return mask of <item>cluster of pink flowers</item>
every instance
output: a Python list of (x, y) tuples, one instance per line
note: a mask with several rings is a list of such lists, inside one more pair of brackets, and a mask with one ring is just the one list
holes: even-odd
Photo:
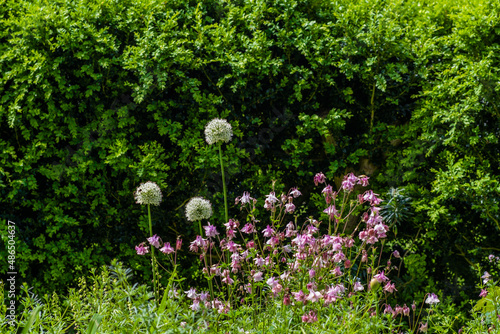
[(190, 307), (192, 310), (196, 311), (200, 310), (202, 306), (208, 309), (214, 309), (218, 311), (218, 313), (223, 313), (225, 314), (229, 312), (230, 308), (228, 302), (223, 302), (216, 298), (210, 301), (209, 298), (209, 293), (205, 292), (197, 293), (195, 288), (191, 288), (191, 289), (185, 292), (187, 297), (193, 301)]
[[(266, 195), (264, 208), (274, 213), (270, 223), (258, 229), (259, 221), (255, 219), (253, 214), (257, 200), (246, 191), (234, 201), (243, 209), (248, 210), (250, 219), (241, 228), (238, 220), (230, 219), (225, 225), (225, 234), (221, 234), (213, 224), (204, 225), (205, 238), (199, 235), (190, 245), (189, 250), (199, 254), (205, 265), (203, 271), (209, 280), (219, 280), (218, 286), (222, 289), (232, 289), (234, 300), (249, 300), (248, 294), (256, 294), (260, 297), (279, 298), (286, 305), (303, 305), (319, 303), (325, 307), (347, 296), (368, 290), (364, 284), (349, 271), (356, 262), (358, 267), (364, 263), (369, 276), (373, 268), (368, 267), (368, 248), (386, 236), (389, 229), (384, 223), (377, 206), (382, 201), (370, 190), (357, 197), (358, 205), (370, 204), (370, 208), (362, 217), (360, 223), (363, 227), (356, 238), (354, 232), (350, 234), (321, 234), (321, 222), (309, 217), (300, 229), (296, 222), (283, 223), (285, 215), (295, 212), (294, 199), (302, 194), (297, 188), (291, 188), (287, 194), (278, 195), (273, 191)], [(340, 218), (346, 204), (349, 193), (353, 191), (355, 185), (368, 186), (368, 177), (359, 177), (349, 174), (344, 179), (341, 191), (347, 192), (342, 203), (336, 203), (338, 192), (334, 192), (331, 185), (326, 185), (322, 192), (328, 207), (324, 211), (330, 219), (339, 222), (346, 220), (346, 216)], [(215, 309), (223, 313), (231, 307), (228, 300), (223, 302), (207, 293), (197, 295), (192, 288), (185, 293), (193, 302), (191, 308), (196, 311), (202, 308)], [(383, 293), (393, 293), (397, 288), (385, 275), (383, 270), (372, 277), (380, 284), (384, 284)], [(317, 312), (310, 311), (301, 318), (305, 322), (317, 322)], [(321, 172), (313, 178), (316, 185), (326, 182), (326, 177)], [(208, 256), (216, 253), (222, 261), (213, 265)], [(303, 287), (297, 280), (299, 276), (305, 279)], [(361, 245), (356, 245), (356, 239), (361, 241)], [(390, 270), (389, 264), (385, 270)]]
[[(171, 246), (169, 242), (167, 242), (163, 243), (161, 239), (158, 235), (154, 235), (151, 237), (147, 238), (147, 240), (151, 246), (152, 246), (159, 249), (162, 253), (167, 254), (171, 254), (180, 249), (182, 245), (182, 241), (181, 239), (177, 239), (176, 244), (176, 249), (175, 249)], [(144, 242), (135, 247), (135, 248), (138, 255), (144, 255), (148, 253), (149, 253), (149, 248), (146, 244), (145, 242)]]

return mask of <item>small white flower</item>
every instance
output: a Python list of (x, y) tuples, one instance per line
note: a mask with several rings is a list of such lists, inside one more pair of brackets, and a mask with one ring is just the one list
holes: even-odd
[(440, 301), (435, 293), (430, 293), (427, 298), (425, 302), (426, 303), (431, 305), (439, 303)]
[(207, 143), (211, 145), (215, 143), (222, 142), (228, 143), (231, 139), (233, 134), (231, 125), (224, 119), (220, 119), (216, 118), (209, 122), (206, 126), (205, 131), (205, 135)]
[(158, 206), (162, 200), (162, 195), (161, 190), (157, 184), (153, 182), (149, 181), (145, 183), (143, 183), (139, 186), (134, 194), (135, 200), (136, 198), (136, 203), (141, 204), (150, 204)]
[(210, 201), (207, 200), (201, 197), (192, 197), (186, 206), (186, 216), (189, 221), (197, 221), (210, 218), (212, 215), (212, 209)]

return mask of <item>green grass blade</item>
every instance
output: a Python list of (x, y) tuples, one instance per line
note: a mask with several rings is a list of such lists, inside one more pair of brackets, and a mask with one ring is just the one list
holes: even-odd
[(21, 334), (28, 334), (30, 331), (31, 327), (35, 321), (38, 316), (38, 313), (42, 307), (42, 305), (38, 305), (36, 308), (31, 311), (30, 315), (26, 324), (26, 325), (21, 332)]
[(89, 334), (93, 334), (97, 333), (97, 330), (103, 317), (101, 315), (97, 314), (95, 314), (92, 318), (90, 323), (87, 329), (86, 333)]

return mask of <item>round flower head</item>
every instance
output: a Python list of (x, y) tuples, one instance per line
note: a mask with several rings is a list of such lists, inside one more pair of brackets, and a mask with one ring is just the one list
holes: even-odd
[(206, 140), (209, 145), (216, 143), (223, 142), (228, 143), (231, 139), (233, 134), (231, 125), (225, 120), (216, 118), (211, 121), (206, 125), (205, 130), (205, 134)]
[(189, 221), (197, 221), (210, 218), (212, 215), (212, 209), (210, 201), (207, 200), (201, 197), (194, 197), (189, 200), (186, 206), (186, 216)]
[(142, 183), (137, 189), (134, 194), (135, 199), (137, 204), (150, 204), (154, 205), (159, 206), (162, 199), (162, 194), (160, 189), (158, 185), (153, 182), (149, 181), (145, 183)]

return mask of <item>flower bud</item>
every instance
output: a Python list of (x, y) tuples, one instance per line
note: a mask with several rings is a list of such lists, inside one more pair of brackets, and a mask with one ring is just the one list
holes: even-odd
[(376, 278), (372, 278), (370, 282), (370, 290), (376, 290), (374, 291), (378, 290), (378, 289), (381, 285), (381, 283)]

